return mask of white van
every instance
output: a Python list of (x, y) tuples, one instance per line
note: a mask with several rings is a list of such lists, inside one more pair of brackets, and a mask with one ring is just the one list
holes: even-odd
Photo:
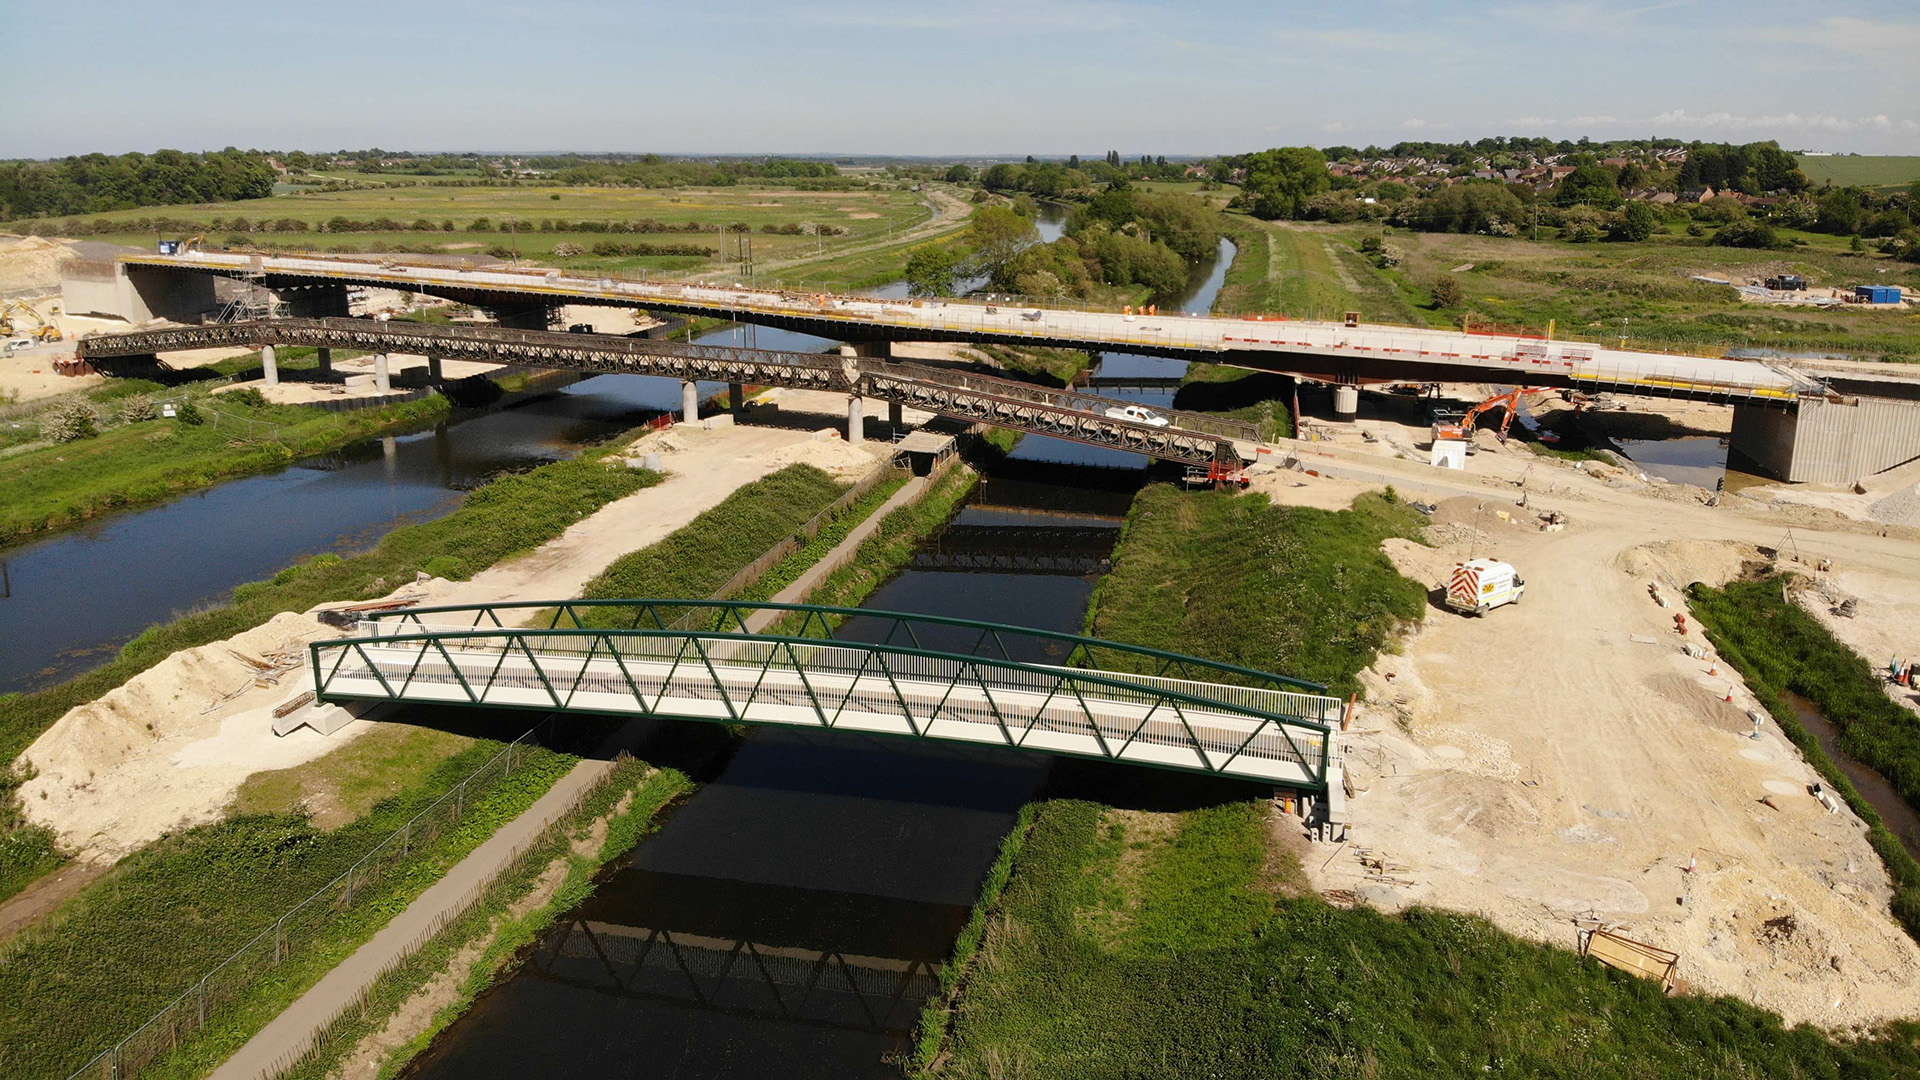
[(1475, 559), (1455, 565), (1446, 594), (1446, 604), (1457, 611), (1483, 616), (1492, 608), (1519, 601), (1525, 590), (1525, 583), (1511, 564), (1488, 559)]

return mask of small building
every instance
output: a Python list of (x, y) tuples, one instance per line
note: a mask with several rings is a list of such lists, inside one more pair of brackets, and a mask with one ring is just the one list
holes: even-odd
[(1902, 290), (1899, 286), (1876, 285), (1855, 286), (1855, 302), (1870, 304), (1898, 304), (1902, 302)]
[(1680, 201), (1687, 203), (1702, 203), (1715, 197), (1717, 193), (1710, 187), (1700, 187), (1686, 190), (1680, 193)]

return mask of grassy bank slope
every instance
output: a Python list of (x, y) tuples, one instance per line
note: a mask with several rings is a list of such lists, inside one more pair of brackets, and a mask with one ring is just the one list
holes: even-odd
[[(20, 452), (0, 459), (0, 541), (70, 524), (112, 509), (153, 502), (237, 476), (268, 469), (381, 434), (414, 428), (447, 415), (450, 403), (438, 395), (419, 401), (342, 413), (301, 406), (250, 405), (227, 394), (211, 397), (195, 393), (191, 398), (207, 419), (196, 427), (168, 418), (108, 427), (97, 437)], [(97, 411), (110, 415), (118, 409), (118, 393), (98, 403)], [(103, 391), (124, 390), (110, 383)]]
[[(591, 455), (500, 478), (468, 495), (459, 509), (438, 520), (393, 530), (373, 551), (343, 559), (325, 554), (283, 571), (273, 579), (237, 588), (232, 603), (152, 627), (131, 642), (110, 663), (45, 691), (0, 696), (0, 762), (10, 762), (67, 710), (97, 698), (179, 650), (203, 645), (260, 625), (281, 612), (302, 611), (322, 602), (381, 596), (423, 571), (461, 579), (509, 556), (533, 549), (609, 502), (659, 482), (658, 474), (639, 470), (611, 469)], [(0, 896), (7, 897), (58, 862), (49, 834), (22, 821), (8, 780), (0, 786)]]
[(1401, 623), (1422, 617), (1426, 601), (1424, 587), (1400, 576), (1380, 550), (1381, 541), (1392, 536), (1416, 537), (1422, 521), (1418, 514), (1387, 495), (1365, 494), (1348, 510), (1338, 512), (1275, 506), (1265, 496), (1182, 492), (1169, 485), (1153, 485), (1139, 492), (1114, 555), (1114, 569), (1096, 591), (1086, 623), (1090, 635), (1191, 654), (1323, 683), (1342, 695), (1358, 688), (1355, 677)]
[(1770, 578), (1714, 589), (1697, 584), (1689, 590), (1690, 603), (1722, 657), (1741, 671), (1751, 690), (1808, 760), (1869, 826), (1868, 839), (1887, 867), (1896, 888), (1891, 910), (1913, 936), (1920, 938), (1920, 867), (1799, 718), (1781, 691), (1791, 691), (1811, 700), (1840, 731), (1839, 744), (1844, 751), (1886, 777), (1908, 803), (1920, 808), (1920, 726), (1912, 714), (1886, 697), (1871, 666), (1839, 641), (1803, 609), (1783, 599), (1781, 578)]
[[(130, 857), (61, 910), (58, 923), (26, 935), (5, 960), (6, 978), (0, 980), (0, 1066), (9, 1077), (59, 1079), (136, 1027), (296, 903), (334, 879), (371, 847), (502, 750), (502, 744), (482, 739), (447, 759), (426, 778), (338, 831), (321, 831), (300, 813), (243, 816), (169, 837)], [(385, 923), (390, 916), (503, 824), (519, 814), (573, 765), (573, 757), (536, 748), (525, 750), (527, 764), (474, 800), (458, 824), (416, 847), (420, 856), (364, 885), (360, 898), (257, 990), (258, 999), (219, 1026), (256, 1026)]]
[(961, 1000), (943, 1078), (1302, 1077), (1460, 1077), (1492, 1075), (1582, 1078), (1887, 1077), (1920, 1071), (1919, 1026), (1904, 1024), (1872, 1041), (1831, 1041), (1812, 1028), (1785, 1029), (1776, 1017), (1730, 998), (1665, 997), (1656, 984), (1612, 972), (1569, 951), (1523, 942), (1475, 917), (1418, 909), (1397, 917), (1335, 907), (1302, 892), (1299, 864), (1276, 845), (1267, 809), (1259, 803), (1227, 803), (1175, 814), (1145, 813), (1062, 799), (1040, 804)]

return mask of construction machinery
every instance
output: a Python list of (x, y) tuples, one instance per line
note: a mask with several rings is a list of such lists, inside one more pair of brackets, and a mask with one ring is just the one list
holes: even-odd
[(14, 318), (16, 313), (32, 320), (34, 328), (23, 332), (36, 343), (49, 343), (64, 340), (63, 332), (43, 316), (31, 305), (23, 301), (13, 300), (0, 305), (0, 337), (10, 336), (20, 329)]
[[(1502, 444), (1507, 440), (1508, 431), (1527, 394), (1548, 392), (1542, 388), (1515, 388), (1489, 397), (1468, 410), (1456, 423), (1444, 418), (1436, 418), (1433, 428), (1433, 441), (1450, 440), (1470, 441), (1476, 423), (1480, 416), (1495, 409), (1504, 409), (1505, 413), (1495, 435)], [(1555, 441), (1545, 433), (1541, 433), (1542, 441)]]

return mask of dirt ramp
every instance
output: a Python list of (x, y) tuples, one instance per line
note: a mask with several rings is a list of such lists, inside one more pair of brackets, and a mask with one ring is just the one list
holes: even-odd
[(1755, 576), (1770, 568), (1770, 561), (1756, 545), (1734, 541), (1683, 540), (1654, 542), (1627, 549), (1615, 559), (1615, 566), (1630, 576), (1654, 579), (1672, 588), (1681, 589), (1695, 582), (1703, 582), (1716, 588), (1732, 581)]

